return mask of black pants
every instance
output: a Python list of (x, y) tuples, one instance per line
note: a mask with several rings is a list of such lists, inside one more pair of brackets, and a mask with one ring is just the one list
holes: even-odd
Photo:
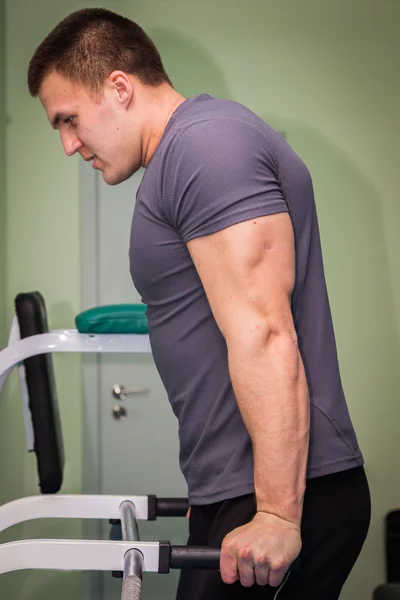
[[(247, 589), (239, 583), (225, 584), (222, 580), (219, 571), (199, 570), (182, 570), (176, 600), (272, 600), (323, 600), (337, 600), (344, 584), (361, 550), (368, 531), (370, 520), (370, 497), (367, 479), (363, 467), (308, 480), (304, 501), (302, 524), (302, 550), (300, 556), (300, 569), (289, 573), (280, 588), (254, 585)], [(189, 524), (189, 545), (206, 545), (219, 548), (226, 534), (251, 520), (255, 513), (254, 495), (248, 495), (206, 506), (192, 506)]]

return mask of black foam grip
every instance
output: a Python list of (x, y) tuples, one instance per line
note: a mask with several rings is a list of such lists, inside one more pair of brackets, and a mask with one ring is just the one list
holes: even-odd
[(174, 517), (185, 516), (189, 508), (188, 498), (157, 498), (156, 513), (158, 517)]
[[(219, 569), (220, 565), (220, 549), (213, 548), (209, 547), (172, 546), (171, 550), (170, 567), (176, 569)], [(300, 558), (299, 557), (291, 564), (289, 571), (298, 571), (300, 568)]]
[(174, 569), (219, 569), (220, 557), (220, 550), (215, 548), (206, 547), (175, 546), (171, 546), (171, 553), (170, 566)]

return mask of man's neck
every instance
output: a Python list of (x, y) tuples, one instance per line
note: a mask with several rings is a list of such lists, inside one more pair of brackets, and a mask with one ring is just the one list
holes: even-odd
[(168, 85), (165, 90), (160, 90), (160, 93), (154, 95), (152, 106), (149, 118), (147, 130), (144, 130), (142, 152), (142, 164), (146, 169), (157, 148), (168, 123), (176, 109), (185, 101), (184, 97)]

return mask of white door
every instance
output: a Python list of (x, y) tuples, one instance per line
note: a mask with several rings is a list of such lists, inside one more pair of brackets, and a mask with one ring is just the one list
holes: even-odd
[[(97, 432), (90, 432), (94, 436), (98, 436), (97, 444), (98, 461), (97, 492), (105, 494), (154, 494), (160, 497), (187, 497), (187, 489), (178, 465), (178, 423), (170, 407), (167, 396), (154, 364), (151, 354), (113, 355), (100, 354), (97, 358), (98, 396)], [(137, 190), (143, 172), (138, 173), (127, 182), (115, 187), (106, 186), (100, 173), (91, 174), (85, 167), (82, 175), (93, 179), (96, 213), (94, 229), (96, 256), (91, 257), (96, 275), (90, 279), (97, 288), (92, 295), (98, 305), (118, 303), (140, 303), (140, 297), (133, 286), (129, 272), (128, 252), (131, 220)], [(185, 517), (158, 519), (152, 522), (138, 522), (141, 540), (168, 540), (175, 544), (185, 544), (188, 536), (188, 526)], [(171, 571), (168, 575), (144, 574), (142, 600), (172, 600), (175, 596), (179, 572)], [(101, 600), (115, 600), (121, 596), (121, 579), (113, 579), (108, 573), (101, 576)], [(112, 397), (112, 389), (115, 384), (122, 384), (128, 387), (146, 388), (144, 392), (128, 396), (121, 402)], [(122, 421), (114, 417), (113, 410), (116, 405), (126, 410), (126, 416)], [(108, 539), (110, 528), (108, 523), (102, 523), (102, 537)], [(86, 393), (85, 402), (92, 402), (94, 398), (88, 398)]]

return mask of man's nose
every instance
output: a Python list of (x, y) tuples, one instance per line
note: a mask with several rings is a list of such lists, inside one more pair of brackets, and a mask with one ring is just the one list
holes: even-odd
[(65, 152), (67, 156), (71, 156), (81, 148), (82, 148), (83, 144), (79, 138), (75, 134), (71, 132), (66, 132), (61, 134), (61, 139)]

